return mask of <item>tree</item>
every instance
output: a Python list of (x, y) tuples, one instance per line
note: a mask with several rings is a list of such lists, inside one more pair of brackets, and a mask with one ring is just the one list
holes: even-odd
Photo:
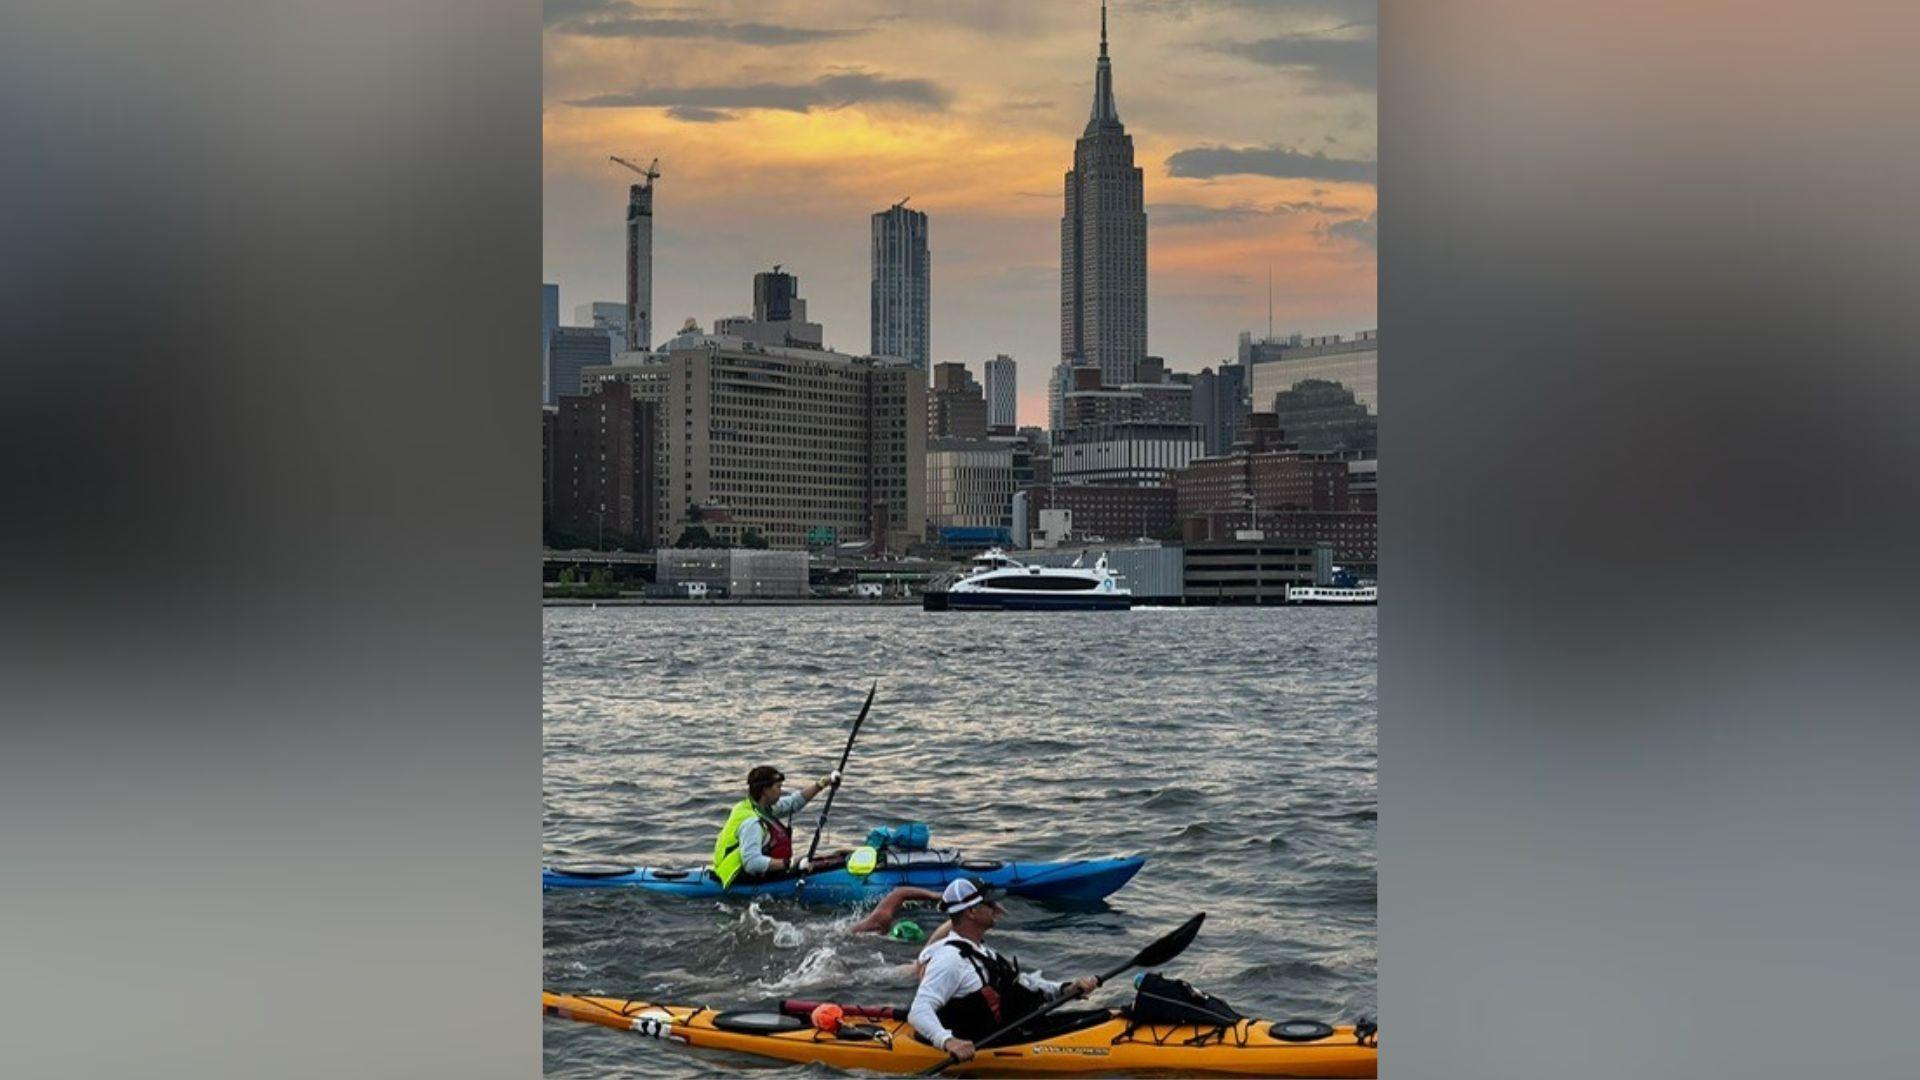
[(575, 584), (578, 579), (576, 569), (573, 565), (563, 568), (559, 576), (558, 583), (564, 586), (569, 586)]
[(742, 548), (751, 549), (767, 549), (770, 544), (761, 536), (757, 530), (749, 528), (745, 530), (741, 536), (739, 543)]
[(691, 525), (686, 528), (675, 542), (673, 547), (680, 548), (703, 548), (715, 546), (715, 541), (703, 526)]
[(610, 568), (606, 566), (598, 566), (591, 573), (590, 583), (594, 588), (602, 589), (611, 587), (612, 581)]

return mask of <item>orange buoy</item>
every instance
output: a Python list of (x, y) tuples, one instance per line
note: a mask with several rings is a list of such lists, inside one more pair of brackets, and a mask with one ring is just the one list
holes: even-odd
[(813, 1026), (818, 1030), (831, 1033), (837, 1031), (844, 1013), (840, 1005), (828, 1002), (820, 1004), (813, 1009), (810, 1015)]

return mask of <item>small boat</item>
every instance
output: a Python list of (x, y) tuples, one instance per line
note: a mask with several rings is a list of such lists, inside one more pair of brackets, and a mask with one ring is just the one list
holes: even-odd
[(856, 875), (844, 868), (845, 853), (816, 860), (828, 867), (809, 874), (767, 879), (738, 879), (724, 890), (710, 867), (682, 869), (618, 866), (542, 867), (542, 890), (631, 888), (692, 898), (774, 897), (820, 904), (851, 904), (876, 899), (899, 886), (915, 886), (938, 891), (957, 878), (970, 877), (1028, 899), (1068, 903), (1096, 903), (1125, 885), (1144, 866), (1145, 856), (1104, 859), (1042, 862), (963, 859), (956, 850), (884, 852), (879, 865), (868, 874)]
[[(971, 1061), (943, 1070), (949, 1076), (1030, 1076), (1081, 1074), (1200, 1074), (1277, 1077), (1374, 1078), (1378, 1072), (1377, 1026), (1369, 1022), (1337, 1027), (1310, 1020), (1241, 1020), (1222, 1026), (1133, 1022), (1125, 1010), (1089, 1008), (1054, 1014), (1040, 1037), (982, 1047)], [(702, 1006), (660, 1005), (644, 1001), (542, 992), (544, 1016), (606, 1026), (666, 1043), (874, 1073), (915, 1074), (947, 1061), (945, 1052), (922, 1041), (905, 1020), (903, 1006), (846, 1006), (836, 1031), (822, 1031), (796, 1013), (814, 1002), (786, 1002), (761, 1010), (718, 1011)]]
[(974, 558), (973, 569), (940, 589), (928, 589), (923, 598), (924, 610), (1051, 610), (1055, 611), (1128, 610), (1131, 605), (1131, 592), (1111, 570), (1104, 552), (1091, 569), (1082, 566), (1052, 567), (1023, 564), (996, 547)]

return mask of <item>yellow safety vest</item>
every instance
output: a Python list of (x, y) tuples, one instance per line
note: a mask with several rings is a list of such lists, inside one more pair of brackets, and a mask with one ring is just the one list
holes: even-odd
[(715, 843), (713, 857), (713, 869), (723, 888), (728, 887), (744, 868), (744, 858), (739, 839), (739, 830), (746, 821), (755, 817), (764, 817), (756, 803), (749, 798), (742, 800), (734, 806)]

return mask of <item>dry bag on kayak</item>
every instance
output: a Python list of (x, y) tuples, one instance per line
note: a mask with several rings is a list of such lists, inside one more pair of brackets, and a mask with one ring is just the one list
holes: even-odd
[(883, 850), (904, 851), (923, 851), (927, 849), (930, 841), (930, 832), (927, 825), (917, 822), (894, 826), (883, 826), (873, 829), (867, 838), (867, 846)]
[(1136, 1024), (1191, 1024), (1205, 1026), (1227, 1026), (1245, 1018), (1224, 1000), (1196, 989), (1183, 981), (1168, 978), (1152, 972), (1143, 972), (1135, 978), (1136, 995), (1127, 1017)]

